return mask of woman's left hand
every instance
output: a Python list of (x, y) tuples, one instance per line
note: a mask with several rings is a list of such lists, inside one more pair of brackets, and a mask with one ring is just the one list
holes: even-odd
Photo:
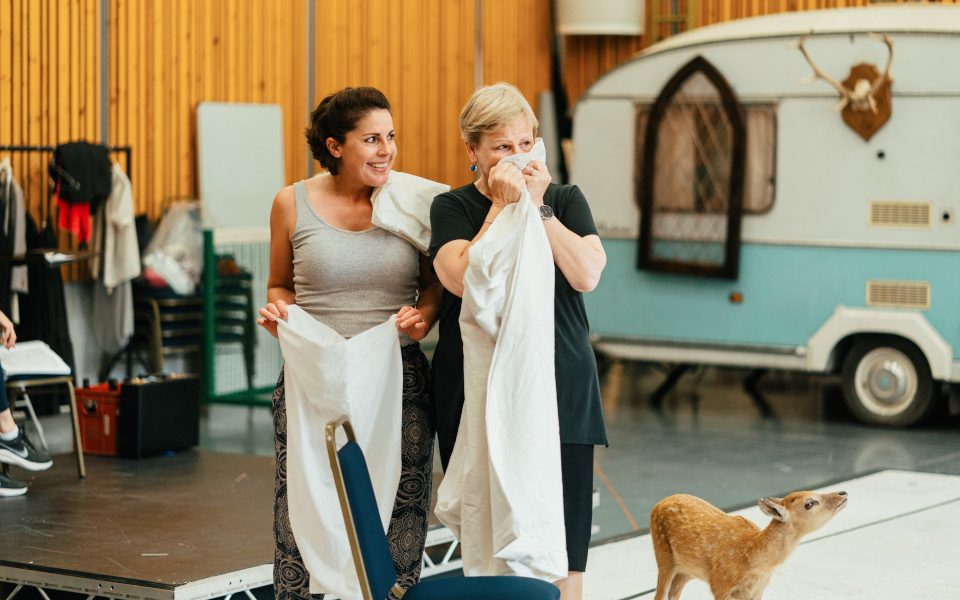
[(544, 195), (552, 179), (547, 167), (543, 162), (537, 161), (531, 161), (522, 172), (531, 198), (538, 207), (543, 205), (543, 201)]
[(1, 335), (0, 344), (7, 349), (12, 349), (15, 345), (17, 337), (13, 324), (7, 316), (2, 312), (0, 312), (0, 337)]
[(428, 332), (427, 324), (418, 309), (410, 306), (403, 306), (398, 312), (396, 316), (396, 324), (398, 331), (406, 335), (415, 341), (420, 341)]

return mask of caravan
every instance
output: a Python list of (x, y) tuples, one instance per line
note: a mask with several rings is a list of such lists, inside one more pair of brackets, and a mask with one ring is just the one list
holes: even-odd
[(595, 82), (575, 107), (573, 178), (589, 199), (609, 259), (602, 282), (586, 300), (597, 349), (612, 356), (643, 360), (840, 373), (846, 402), (863, 422), (911, 426), (933, 411), (946, 384), (960, 382), (960, 79), (960, 7), (912, 6), (814, 11), (747, 19), (690, 31), (653, 46)]

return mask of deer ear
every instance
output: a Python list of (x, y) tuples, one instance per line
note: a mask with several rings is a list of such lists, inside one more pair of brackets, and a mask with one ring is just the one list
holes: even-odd
[(763, 513), (772, 518), (779, 521), (784, 522), (788, 521), (789, 516), (785, 507), (783, 506), (781, 498), (770, 497), (768, 498), (761, 498), (758, 503), (759, 507)]

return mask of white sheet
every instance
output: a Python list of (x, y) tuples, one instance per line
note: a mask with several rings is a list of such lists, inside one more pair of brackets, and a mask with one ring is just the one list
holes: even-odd
[(450, 186), (402, 172), (391, 171), (386, 184), (374, 191), (371, 200), (373, 205), (372, 222), (376, 226), (395, 234), (411, 243), (425, 255), (428, 251), (431, 235), (430, 222), (430, 208), (434, 197), (449, 190)]
[(331, 593), (344, 600), (360, 599), (361, 594), (325, 445), (325, 427), (328, 422), (344, 415), (349, 417), (367, 461), (382, 522), (386, 530), (392, 512), (400, 476), (402, 388), (402, 360), (394, 317), (347, 340), (296, 306), (291, 306), (286, 322), (280, 321), (278, 330), (281, 349), (285, 362), (284, 373), (287, 421), (287, 494), (291, 527), (310, 577), (310, 593)]
[(528, 163), (534, 160), (542, 162), (546, 162), (546, 152), (545, 145), (542, 138), (537, 138), (534, 145), (529, 153), (525, 153), (510, 155), (502, 158), (500, 162), (508, 162), (516, 165), (518, 169), (524, 169)]
[(36, 340), (17, 343), (11, 350), (0, 346), (0, 360), (6, 377), (21, 375), (40, 375), (59, 376), (72, 374), (70, 367), (43, 341)]
[(465, 401), (456, 443), (447, 472), (439, 488), (435, 514), (461, 541), (464, 573), (469, 576), (511, 573), (553, 580), (567, 576), (554, 359), (554, 266), (552, 253), (537, 209), (528, 197), (502, 210), (485, 235), (471, 247), (460, 318), (464, 352)]

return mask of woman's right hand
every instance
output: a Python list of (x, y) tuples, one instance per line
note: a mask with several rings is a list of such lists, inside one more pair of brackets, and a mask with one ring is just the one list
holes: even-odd
[(262, 317), (257, 320), (257, 324), (266, 329), (273, 337), (278, 338), (278, 319), (286, 320), (288, 313), (288, 304), (282, 300), (278, 300), (274, 303), (268, 303), (266, 307), (259, 309), (259, 313)]
[(519, 201), (526, 187), (526, 183), (522, 173), (514, 164), (507, 162), (500, 162), (491, 169), (488, 175), (487, 184), (493, 203), (502, 206)]

